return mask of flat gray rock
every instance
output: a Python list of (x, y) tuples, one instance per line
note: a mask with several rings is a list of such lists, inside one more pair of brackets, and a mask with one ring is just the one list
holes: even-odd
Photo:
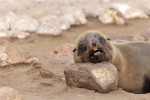
[(118, 74), (117, 70), (115, 66), (107, 62), (103, 62), (98, 64), (85, 63), (75, 64), (72, 66), (68, 68), (68, 66), (64, 71), (64, 72), (66, 83), (69, 86), (76, 86), (82, 88), (86, 88), (91, 90), (95, 90), (96, 92), (105, 93), (115, 90), (118, 88)]

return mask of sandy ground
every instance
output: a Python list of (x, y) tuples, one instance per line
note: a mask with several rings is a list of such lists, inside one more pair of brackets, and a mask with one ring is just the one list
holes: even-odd
[[(19, 65), (15, 65), (0, 69), (0, 86), (6, 86), (11, 87), (17, 90), (23, 95), (24, 99), (25, 100), (92, 100), (90, 99), (97, 100), (149, 100), (150, 96), (150, 94), (135, 94), (126, 92), (120, 89), (111, 92), (106, 94), (97, 93), (93, 91), (76, 87), (68, 88), (64, 81), (56, 78), (42, 78), (40, 74), (40, 68), (35, 68), (31, 65), (25, 65), (21, 64)], [(55, 48), (63, 44), (68, 43), (74, 43), (77, 36), (81, 33), (88, 30), (98, 30), (102, 32), (107, 36), (113, 40), (116, 39), (132, 39), (134, 35), (145, 30), (149, 28), (150, 24), (150, 20), (141, 20), (137, 19), (135, 20), (131, 20), (127, 26), (106, 25), (102, 25), (97, 19), (89, 18), (87, 24), (82, 26), (74, 26), (70, 29), (66, 31), (64, 31), (62, 35), (57, 37), (47, 36), (43, 36), (32, 34), (29, 38), (20, 40), (16, 39), (5, 39), (25, 49), (40, 58), (42, 64), (43, 62), (47, 68), (56, 75), (60, 76), (63, 78), (64, 76), (63, 71), (65, 67), (69, 66), (69, 64), (67, 63), (52, 63), (50, 60), (46, 61), (50, 52), (51, 51)]]
[[(64, 80), (58, 79), (57, 77), (49, 78), (42, 78), (40, 74), (40, 68), (36, 68), (31, 65), (26, 65), (21, 64), (17, 65), (14, 65), (3, 68), (0, 68), (0, 86), (7, 86), (16, 89), (19, 93), (23, 95), (24, 100), (93, 100), (149, 100), (150, 94), (135, 94), (126, 92), (121, 89), (116, 90), (106, 94), (97, 93), (93, 91), (76, 87), (68, 88)], [(50, 60), (48, 60), (49, 54), (55, 48), (66, 43), (74, 43), (78, 35), (83, 32), (89, 30), (98, 30), (104, 33), (105, 35), (113, 40), (118, 39), (123, 39), (132, 40), (133, 36), (138, 33), (142, 32), (150, 28), (150, 19), (144, 19), (146, 20), (138, 19), (130, 20), (128, 25), (119, 25), (121, 26), (113, 25), (105, 25), (101, 24), (99, 20), (92, 18), (88, 18), (88, 22), (86, 25), (76, 26), (72, 26), (72, 28), (68, 30), (63, 32), (60, 36), (55, 37), (49, 36), (44, 36), (33, 34), (29, 37), (25, 39), (6, 39), (6, 40), (23, 48), (40, 58), (42, 64), (48, 69), (56, 75), (61, 76), (59, 77), (64, 78), (64, 73), (63, 75), (64, 68), (70, 66), (70, 63), (65, 63), (53, 62)], [(11, 11), (15, 12), (17, 14), (23, 14), (30, 15), (36, 18), (39, 18), (43, 16), (55, 13), (54, 10), (61, 6), (64, 1), (67, 2), (67, 0), (29, 0), (31, 2), (27, 2), (28, 0), (0, 0), (0, 16), (7, 13)], [(134, 5), (143, 9), (146, 11), (149, 5), (149, 0), (101, 0), (104, 1), (115, 1), (122, 2), (126, 1), (126, 3)], [(85, 5), (86, 5), (91, 2), (91, 0), (78, 0), (70, 0), (74, 4), (81, 5), (77, 3), (80, 2)], [(99, 0), (96, 0), (92, 2), (96, 2)]]

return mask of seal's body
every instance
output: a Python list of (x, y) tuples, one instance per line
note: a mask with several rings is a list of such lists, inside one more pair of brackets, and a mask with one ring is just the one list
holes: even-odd
[(125, 43), (113, 43), (107, 40), (105, 36), (101, 33), (97, 31), (87, 31), (79, 36), (76, 42), (74, 52), (74, 61), (77, 63), (87, 62), (96, 63), (107, 61), (111, 63), (116, 66), (117, 69), (119, 74), (119, 87), (129, 92), (138, 93), (145, 93), (150, 92), (150, 42), (145, 42)]
[(114, 55), (112, 60), (112, 64), (113, 64), (117, 67), (119, 74), (119, 87), (123, 88), (123, 89), (128, 91), (130, 92), (139, 93), (143, 93), (150, 92), (150, 43), (142, 42), (136, 42), (134, 43), (128, 43), (116, 44), (112, 44), (113, 46)]

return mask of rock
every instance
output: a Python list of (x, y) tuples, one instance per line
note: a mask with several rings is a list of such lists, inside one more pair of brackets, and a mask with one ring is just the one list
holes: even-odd
[(16, 15), (15, 13), (11, 12), (9, 12), (9, 13), (5, 15), (0, 17), (0, 31), (4, 31), (9, 30), (17, 31), (30, 32), (35, 32), (37, 29), (39, 25), (38, 21), (35, 19), (29, 16), (21, 15)]
[(40, 25), (36, 32), (38, 34), (45, 34), (52, 35), (56, 36), (61, 34), (62, 30), (61, 27), (62, 29), (61, 24), (63, 26), (61, 22), (60, 24), (60, 20), (58, 16), (52, 15), (48, 15), (50, 16), (46, 16), (40, 19)]
[(53, 78), (54, 76), (54, 74), (47, 69), (42, 67), (40, 71), (41, 76), (44, 78)]
[(122, 3), (113, 3), (111, 6), (111, 8), (113, 8), (117, 10), (121, 13), (122, 13), (123, 16), (127, 19), (140, 18), (148, 18), (148, 17), (145, 12), (137, 8), (132, 6), (132, 7), (129, 5)]
[(12, 30), (16, 30), (26, 32), (35, 32), (38, 28), (39, 24), (37, 20), (29, 16), (17, 16), (17, 19), (11, 24), (11, 28)]
[(117, 89), (118, 87), (118, 73), (116, 67), (111, 64), (107, 62), (101, 62), (103, 63), (95, 64), (85, 63), (75, 64), (75, 65), (65, 69), (64, 72), (66, 83), (69, 86), (76, 86), (82, 88), (86, 88), (92, 90), (94, 90), (101, 93), (106, 93)]
[(0, 31), (2, 31), (9, 30), (10, 26), (6, 19), (2, 17), (0, 19)]
[(104, 24), (109, 24), (114, 23), (119, 25), (126, 24), (127, 24), (127, 19), (140, 18), (148, 18), (148, 17), (145, 12), (135, 7), (132, 7), (126, 4), (122, 3), (112, 3), (106, 8), (105, 9), (105, 10), (100, 12), (99, 15), (99, 20)]
[(83, 9), (84, 14), (85, 12), (86, 17), (92, 17), (97, 18), (101, 12), (106, 8), (100, 4), (102, 4), (102, 1), (94, 0), (94, 2), (93, 0), (91, 4), (91, 1), (85, 1), (87, 2), (82, 1), (78, 1), (78, 3), (75, 3), (79, 5), (75, 7), (77, 8), (79, 8)]
[(2, 67), (11, 65), (20, 63), (24, 63), (26, 64), (38, 62), (40, 60), (36, 57), (31, 55), (23, 49), (6, 41), (1, 40), (0, 43), (0, 66)]
[(133, 41), (146, 41), (147, 39), (140, 34), (136, 34), (133, 38)]
[(23, 39), (29, 36), (30, 34), (26, 32), (18, 31), (10, 30), (6, 30), (4, 31), (0, 31), (0, 37), (4, 38), (8, 38), (13, 37), (14, 38)]
[(55, 26), (48, 24), (41, 24), (41, 25), (36, 32), (38, 34), (45, 35), (43, 34), (48, 35), (50, 35), (57, 36), (61, 34), (62, 32), (63, 31)]
[(150, 6), (148, 6), (147, 9), (147, 11), (145, 11), (149, 17), (150, 15)]
[[(43, 79), (47, 78), (48, 79), (53, 79), (61, 81), (64, 81), (64, 76), (60, 75), (57, 75), (54, 70), (52, 73), (52, 70), (50, 66), (45, 66), (47, 65), (43, 64), (41, 65), (40, 74)], [(47, 63), (46, 62), (46, 64), (47, 64)], [(52, 64), (51, 63), (51, 65), (52, 65)]]
[(0, 17), (0, 31), (4, 31), (11, 30), (12, 23), (17, 19), (17, 15), (15, 13), (11, 12), (7, 13), (7, 14)]
[(23, 100), (22, 94), (21, 96), (17, 91), (12, 88), (8, 87), (0, 87), (0, 100)]
[(70, 25), (80, 25), (88, 23), (87, 22), (86, 16), (83, 11), (82, 9), (72, 6), (69, 4), (67, 3), (63, 5), (60, 9), (60, 16), (62, 16), (67, 20), (69, 21)]
[(14, 12), (9, 12), (9, 13), (5, 15), (0, 17), (0, 37), (4, 37), (8, 38), (11, 37), (15, 37), (21, 39), (26, 37), (30, 35), (29, 34), (28, 32), (35, 32), (33, 31), (37, 30), (39, 24), (36, 20), (31, 17), (27, 16), (19, 16), (13, 13)]
[(150, 41), (150, 29), (149, 29), (145, 31), (137, 34), (133, 37), (133, 41)]
[(49, 59), (54, 62), (61, 63), (73, 63), (73, 54), (74, 44), (65, 43), (67, 44), (60, 45), (60, 46), (55, 48), (51, 53), (50, 51)]
[(54, 86), (54, 81), (51, 79), (42, 79), (41, 84), (41, 85), (46, 86)]
[(109, 24), (114, 23), (118, 25), (128, 24), (127, 23), (127, 21), (125, 17), (117, 10), (113, 8), (110, 8), (108, 9), (99, 15), (99, 20), (104, 24)]
[(105, 11), (100, 15), (99, 15), (98, 19), (104, 24), (109, 24), (114, 23), (114, 21), (111, 15), (112, 13), (112, 12), (108, 10), (109, 11)]
[(69, 29), (71, 26), (72, 25), (78, 25), (85, 24), (87, 22), (86, 17), (84, 13), (81, 9), (78, 9), (72, 6), (69, 5), (71, 4), (64, 4), (64, 5), (60, 7), (59, 12), (57, 14), (49, 15), (46, 16), (40, 19), (40, 26), (36, 32), (38, 33), (36, 34), (45, 34), (52, 35), (56, 36), (61, 34), (63, 30)]
[(148, 17), (145, 12), (135, 7), (130, 7), (132, 6), (122, 3), (113, 3), (107, 8), (109, 9), (107, 9), (102, 13), (100, 13), (99, 18), (100, 21), (104, 24), (106, 24), (115, 23), (120, 25), (125, 24), (127, 23), (127, 19), (140, 18), (148, 18)]
[(70, 28), (71, 26), (70, 22), (69, 21), (66, 17), (62, 16), (63, 17), (59, 17), (60, 21), (61, 22), (58, 22), (62, 24), (60, 26), (62, 30), (66, 30)]

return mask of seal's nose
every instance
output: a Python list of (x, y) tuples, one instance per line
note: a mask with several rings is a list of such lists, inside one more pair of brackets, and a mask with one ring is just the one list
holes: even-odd
[(96, 47), (96, 43), (94, 42), (92, 42), (92, 46), (95, 47)]

